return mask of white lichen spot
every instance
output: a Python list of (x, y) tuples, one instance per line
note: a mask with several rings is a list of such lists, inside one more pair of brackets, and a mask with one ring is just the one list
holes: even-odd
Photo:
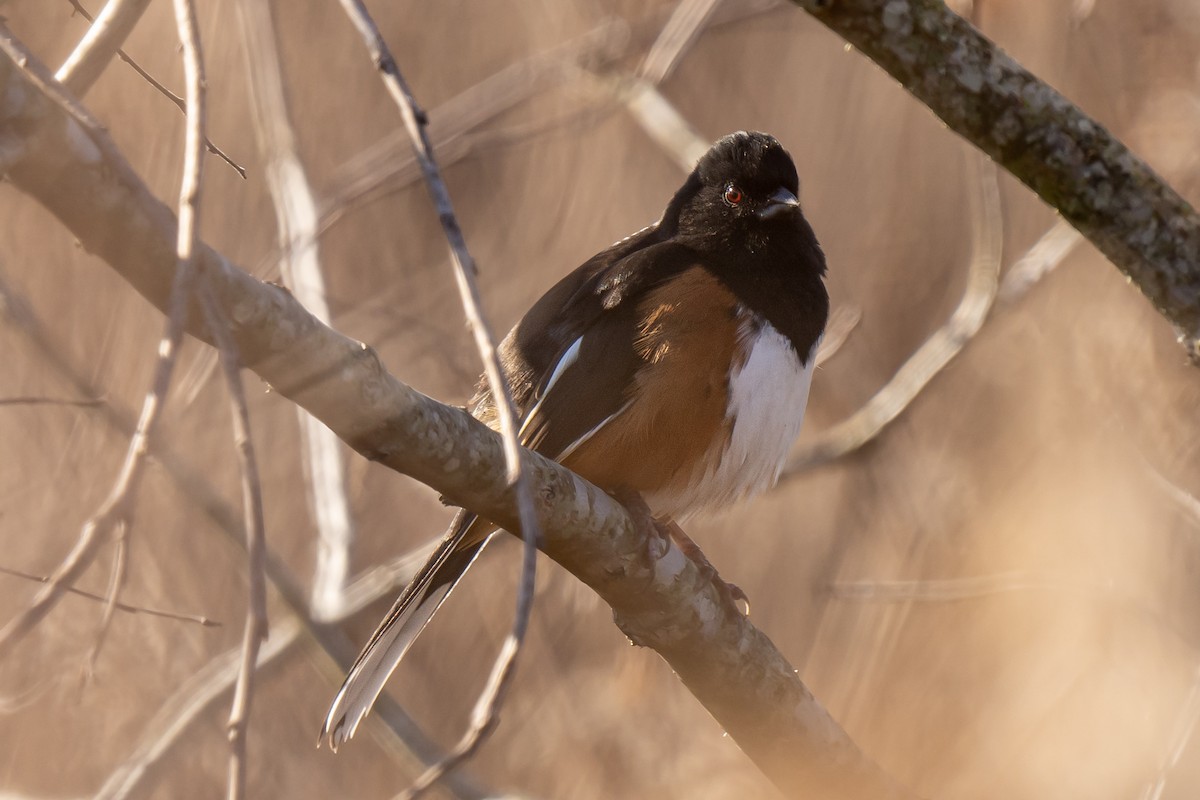
[(658, 559), (654, 565), (654, 579), (657, 584), (667, 585), (673, 582), (683, 570), (688, 561), (687, 557), (676, 547), (670, 547), (664, 556)]
[(701, 632), (704, 637), (710, 637), (715, 635), (720, 626), (719, 623), (722, 615), (718, 606), (706, 597), (698, 596), (693, 603), (693, 608), (701, 625)]
[(2, 112), (5, 119), (10, 119), (21, 114), (27, 100), (28, 94), (23, 83), (19, 81), (10, 81), (3, 98)]
[(966, 90), (972, 93), (978, 93), (982, 87), (984, 82), (984, 75), (974, 64), (965, 64), (958, 74), (958, 81)]
[(912, 22), (908, 0), (892, 0), (883, 8), (882, 23), (886, 31), (906, 35), (912, 32)]
[(159, 343), (158, 356), (163, 359), (166, 359), (170, 357), (173, 350), (171, 341), (166, 338), (162, 338)]
[(795, 718), (809, 731), (830, 746), (842, 743), (845, 739), (845, 735), (840, 727), (814, 697), (809, 697), (796, 704), (794, 711)]
[(574, 492), (575, 504), (575, 516), (579, 519), (585, 519), (590, 517), (592, 511), (589, 501), (589, 494), (586, 485), (582, 479), (572, 474), (572, 483)]
[(99, 149), (89, 136), (75, 120), (69, 119), (65, 122), (67, 137), (75, 160), (86, 165), (91, 165), (101, 162), (101, 153)]

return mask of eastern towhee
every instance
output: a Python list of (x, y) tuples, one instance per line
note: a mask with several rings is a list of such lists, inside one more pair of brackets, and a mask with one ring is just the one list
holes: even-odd
[[(701, 508), (721, 506), (772, 486), (801, 427), (817, 350), (828, 316), (824, 255), (798, 204), (798, 175), (789, 155), (773, 136), (740, 131), (716, 141), (673, 197), (659, 221), (593, 256), (539, 299), (499, 346), (522, 425), (519, 436), (526, 447), (553, 458), (602, 489), (639, 493), (658, 520), (679, 519)], [(321, 734), (334, 748), (353, 734), (403, 656), (497, 528), (466, 510), (458, 513), (440, 546), (392, 607), (354, 663), (326, 717)], [(484, 386), (474, 400), (473, 415), (495, 428), (497, 422), (491, 394)]]

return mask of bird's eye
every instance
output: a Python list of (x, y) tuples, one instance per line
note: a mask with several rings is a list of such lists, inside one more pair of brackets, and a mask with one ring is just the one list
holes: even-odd
[(740, 204), (744, 198), (743, 192), (734, 185), (731, 184), (726, 187), (723, 197), (724, 201), (732, 208)]

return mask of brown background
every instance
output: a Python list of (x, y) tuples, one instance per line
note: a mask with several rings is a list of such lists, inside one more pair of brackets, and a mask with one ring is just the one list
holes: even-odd
[[(800, 476), (767, 496), (687, 526), (715, 564), (753, 598), (753, 616), (857, 742), (892, 773), (928, 796), (964, 798), (1137, 798), (1162, 778), (1164, 799), (1200, 794), (1200, 743), (1190, 737), (1200, 665), (1200, 516), (1178, 504), (1161, 480), (1198, 492), (1196, 414), (1200, 385), (1165, 324), (1107, 261), (1085, 244), (1018, 302), (997, 305), (981, 331), (890, 428), (861, 452)], [(800, 11), (784, 6), (706, 31), (661, 90), (707, 140), (741, 127), (772, 131), (794, 153), (802, 178), (802, 201), (829, 257), (833, 304), (861, 309), (862, 323), (816, 378), (804, 440), (858, 409), (951, 313), (962, 293), (970, 247), (971, 150), (874, 66)], [(101, 612), (97, 604), (69, 597), (0, 669), (0, 791), (50, 798), (92, 795), (148, 732), (161, 706), (212, 659), (238, 645), (245, 591), (243, 556), (155, 462), (138, 503), (125, 601), (216, 617), (219, 629), (119, 613), (90, 683), (79, 678)], [(774, 791), (653, 654), (629, 646), (590, 591), (544, 560), (529, 643), (498, 733), (468, 769), (481, 783), (538, 798), (770, 798)], [(655, 219), (684, 173), (620, 107), (568, 69), (530, 100), (474, 129), (469, 154), (445, 170), (495, 324), (506, 328), (549, 283), (600, 248)], [(1190, 0), (982, 0), (974, 10), (984, 32), (1114, 131), (1195, 202), (1200, 18)], [(319, 242), (335, 327), (376, 347), (399, 378), (446, 402), (465, 403), (477, 370), (439, 232), (423, 187), (395, 182), (350, 206)], [(59, 355), (116, 407), (135, 409), (147, 387), (162, 317), (27, 199), (0, 188), (0, 276), (27, 301)], [(507, 66), (619, 19), (652, 36), (670, 5), (608, 0), (374, 2), (372, 7), (404, 71), (437, 126), (441, 105)], [(110, 487), (126, 443), (96, 407), (0, 406), (0, 566), (48, 573)], [(289, 99), (304, 162), (319, 199), (338, 206), (350, 159), (399, 130), (398, 117), (336, 2), (274, 3)], [(369, 734), (334, 755), (312, 743), (338, 679), (302, 641), (262, 671), (249, 740), (253, 797), (389, 798), (412, 778)], [(200, 3), (209, 78), (210, 137), (251, 171), (245, 183), (216, 158), (207, 159), (203, 237), (241, 266), (275, 277), (275, 221), (254, 138), (236, 2)], [(509, 618), (518, 549), (508, 540), (490, 552), (389, 684), (393, 695), (444, 745), (458, 736)], [(313, 572), (314, 544), (293, 407), (249, 381), (271, 548), (303, 584)], [(183, 118), (125, 66), (114, 62), (86, 100), (147, 182), (171, 205), (178, 187)], [(430, 490), (351, 455), (347, 484), (359, 535), (351, 555), (356, 572), (430, 540), (449, 515)], [(187, 346), (161, 439), (235, 508), (239, 497), (223, 385), (206, 352)], [(219, 697), (150, 768), (132, 797), (214, 797), (225, 790), (227, 696)], [(78, 397), (12, 312), (0, 327), (0, 396)], [(0, 5), (12, 28), (46, 63), (57, 67), (86, 27), (66, 1), (20, 0)], [(166, 85), (183, 89), (171, 5), (155, 2), (125, 48)], [(1020, 184), (1001, 176), (1005, 269), (1053, 224), (1055, 216)], [(0, 575), (0, 611), (8, 618), (34, 593), (30, 583)], [(648, 40), (635, 34), (607, 75), (634, 70)], [(344, 624), (354, 643), (364, 641), (387, 600)], [(103, 593), (110, 549), (81, 584)], [(897, 598), (878, 582), (920, 581), (914, 598)], [(276, 625), (289, 613), (272, 600)]]

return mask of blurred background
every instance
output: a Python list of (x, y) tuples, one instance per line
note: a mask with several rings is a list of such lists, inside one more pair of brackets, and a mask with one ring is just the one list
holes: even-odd
[[(786, 2), (406, 1), (370, 4), (407, 78), (424, 107), (496, 328), (505, 330), (544, 289), (599, 249), (657, 219), (700, 143), (744, 127), (775, 133), (798, 162), (805, 210), (829, 256), (829, 288), (845, 340), (817, 374), (796, 472), (769, 495), (686, 526), (722, 574), (751, 596), (753, 617), (862, 748), (901, 781), (934, 798), (1193, 798), (1200, 795), (1200, 525), (1199, 382), (1165, 322), (1101, 255), (1056, 224), (1055, 214), (1010, 177), (997, 172), (868, 60)], [(395, 376), (437, 399), (465, 404), (478, 372), (439, 228), (391, 102), (338, 3), (273, 3), (274, 32), (262, 4), (217, 0), (199, 4), (208, 74), (209, 138), (247, 171), (246, 180), (213, 155), (206, 162), (201, 235), (222, 254), (265, 279), (286, 280), (311, 307), (323, 296), (333, 327), (376, 347)], [(212, 353), (189, 341), (135, 514), (123, 602), (215, 619), (220, 627), (119, 612), (89, 677), (84, 675), (102, 604), (69, 596), (0, 668), (0, 794), (10, 798), (212, 798), (225, 790), (228, 670), (240, 641), (246, 590), (237, 476), (225, 390)], [(429, 489), (325, 442), (289, 405), (248, 374), (273, 566), (269, 660), (261, 667), (248, 744), (253, 797), (388, 798), (407, 785), (420, 768), (378, 715), (336, 756), (313, 741), (342, 673), (327, 653), (354, 654), (399, 589), (369, 586), (378, 598), (358, 611), (342, 583), (426, 545), (451, 516)], [(10, 187), (0, 190), (0, 396), (87, 402), (0, 405), (0, 567), (47, 575), (111, 488), (152, 369), (163, 318), (33, 202)], [(653, 653), (629, 646), (592, 592), (543, 559), (530, 637), (498, 731), (451, 788), (461, 797), (506, 793), (529, 798), (775, 798), (775, 791)], [(1189, 0), (980, 0), (959, 6), (988, 36), (1116, 133), (1194, 203), (1200, 190), (1196, 135), (1200, 122), (1200, 7)], [(458, 738), (510, 619), (520, 548), (508, 539), (491, 548), (390, 682), (389, 695), (443, 748)], [(127, 65), (114, 60), (85, 99), (156, 194), (173, 207), (179, 184), (184, 117)], [(51, 69), (61, 65), (87, 28), (68, 0), (11, 0), (0, 6), (11, 28)], [(171, 3), (153, 2), (124, 49), (168, 88), (184, 89)], [(864, 446), (841, 454), (839, 426), (883, 390), (903, 408), (887, 428), (867, 424)], [(32, 581), (0, 573), (0, 609), (6, 622), (37, 590)], [(79, 584), (103, 595), (110, 579), (111, 546)], [(889, 381), (920, 350), (900, 389)]]

